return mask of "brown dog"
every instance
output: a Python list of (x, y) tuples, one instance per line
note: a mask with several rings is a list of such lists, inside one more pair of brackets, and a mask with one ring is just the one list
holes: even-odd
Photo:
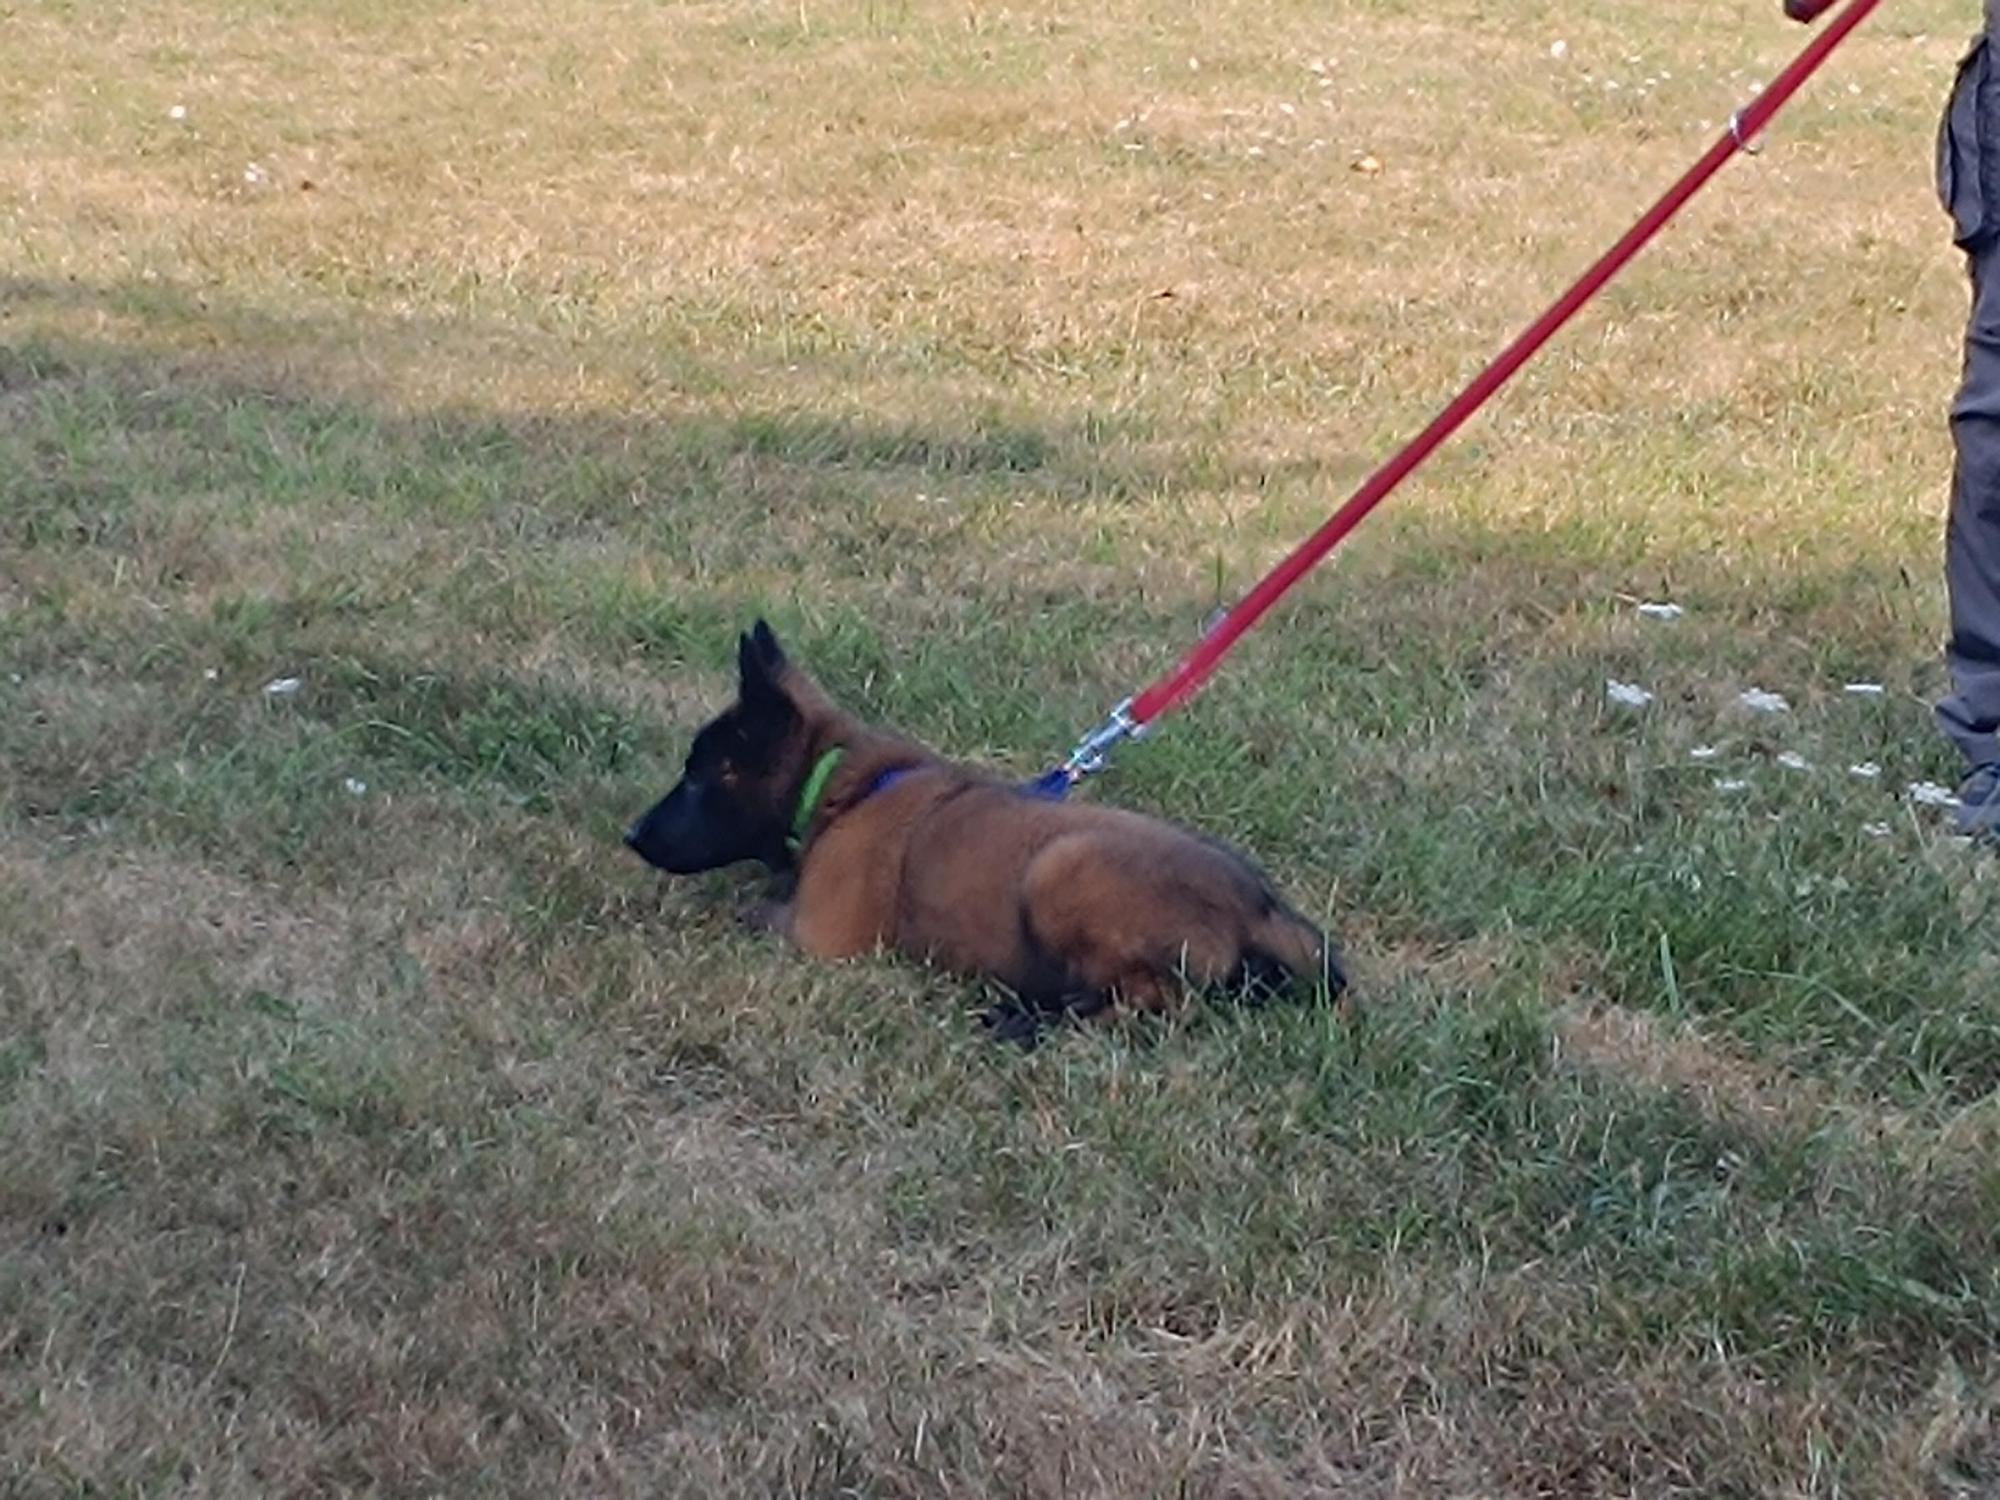
[(1297, 981), (1337, 998), (1347, 984), (1332, 945), (1237, 854), (1169, 824), (1125, 811), (1048, 799), (949, 763), (918, 745), (861, 725), (788, 660), (767, 624), (761, 622), (739, 642), (739, 700), (696, 734), (680, 783), (631, 828), (626, 843), (657, 869), (683, 875), (756, 859), (781, 876), (789, 894), (761, 909), (761, 920), (819, 958), (845, 958), (884, 947), (1000, 982), (1022, 1003), (988, 1018), (1018, 1040), (1032, 1042), (1043, 1020), (1061, 1013), (1098, 1014), (1117, 1004), (1148, 1011), (1163, 1010), (1184, 982), (1274, 987)]

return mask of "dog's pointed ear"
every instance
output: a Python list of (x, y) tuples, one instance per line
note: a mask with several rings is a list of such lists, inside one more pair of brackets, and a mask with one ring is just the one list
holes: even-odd
[(780, 682), (788, 662), (769, 625), (760, 619), (753, 629), (740, 637), (738, 655), (741, 702), (752, 710), (791, 709), (790, 701)]
[(781, 673), (787, 663), (787, 659), (775, 633), (764, 619), (760, 618), (755, 622), (750, 638), (757, 650), (767, 661), (774, 675)]

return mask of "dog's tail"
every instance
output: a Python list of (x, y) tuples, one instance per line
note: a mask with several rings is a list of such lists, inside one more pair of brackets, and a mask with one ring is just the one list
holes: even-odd
[(1309, 985), (1323, 991), (1328, 1001), (1341, 1001), (1350, 984), (1336, 947), (1317, 926), (1274, 897), (1248, 930), (1242, 964), (1244, 978), (1252, 984), (1275, 990), (1285, 988), (1288, 984)]

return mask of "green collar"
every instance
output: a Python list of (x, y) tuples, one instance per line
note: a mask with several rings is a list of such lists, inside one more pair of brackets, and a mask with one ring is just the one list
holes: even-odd
[(818, 810), (829, 781), (846, 754), (844, 748), (836, 746), (824, 752), (816, 761), (801, 791), (787, 839), (787, 848), (796, 856), (802, 849), (807, 831)]

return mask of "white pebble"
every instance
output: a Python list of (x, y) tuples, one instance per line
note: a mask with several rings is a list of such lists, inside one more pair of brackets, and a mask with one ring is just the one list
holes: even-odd
[(1906, 793), (1912, 802), (1924, 806), (1954, 808), (1960, 806), (1960, 799), (1949, 789), (1933, 782), (1924, 781), (1907, 784)]
[(1651, 703), (1654, 697), (1653, 693), (1635, 684), (1626, 683), (1615, 680), (1608, 680), (1606, 684), (1606, 696), (1613, 702), (1628, 707), (1643, 707)]
[(1811, 763), (1801, 755), (1792, 751), (1786, 751), (1779, 754), (1776, 758), (1778, 764), (1788, 769), (1800, 771), (1806, 771), (1812, 769)]
[(1882, 822), (1873, 822), (1863, 826), (1862, 832), (1869, 837), (1879, 839), (1890, 837), (1892, 830), (1889, 824)]
[(1870, 780), (1877, 779), (1882, 775), (1882, 768), (1875, 762), (1852, 763), (1848, 768), (1849, 774), (1858, 778)]
[(302, 679), (295, 677), (280, 677), (266, 684), (263, 690), (265, 696), (273, 698), (289, 697), (297, 694), (302, 686)]
[(1739, 696), (1739, 703), (1744, 707), (1754, 712), (1767, 713), (1779, 713), (1788, 712), (1790, 707), (1787, 701), (1782, 695), (1751, 687)]
[(176, 121), (184, 120), (189, 112), (184, 104), (175, 104), (168, 111), (169, 118)]
[(1557, 39), (1550, 45), (1549, 54), (1554, 59), (1561, 60), (1568, 54), (1568, 41), (1561, 39)]
[(360, 797), (366, 794), (368, 790), (368, 784), (364, 781), (351, 776), (344, 779), (343, 784), (344, 790), (351, 796)]

